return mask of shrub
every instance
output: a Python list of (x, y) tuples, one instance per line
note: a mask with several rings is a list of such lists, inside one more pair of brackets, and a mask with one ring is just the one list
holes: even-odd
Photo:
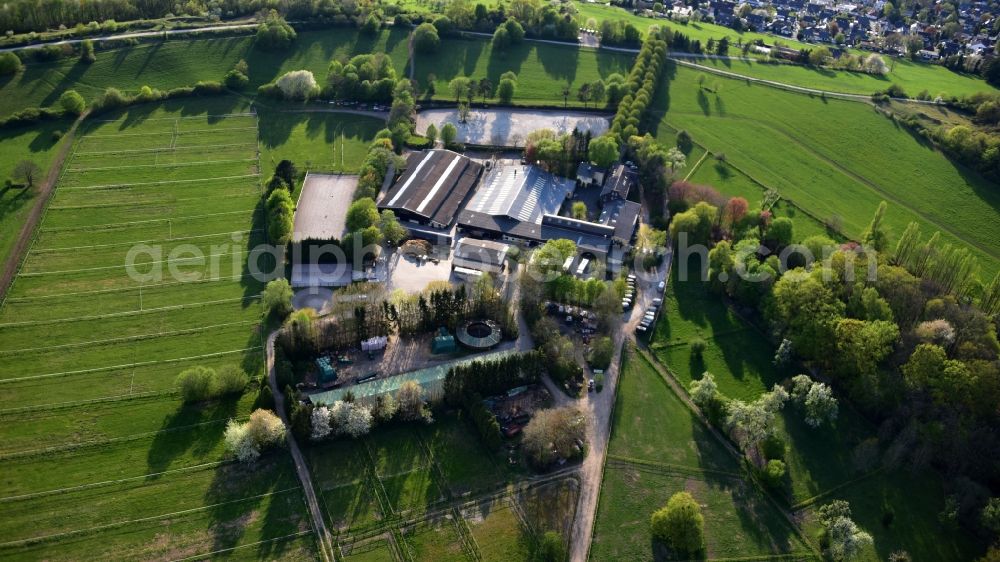
[(0, 75), (9, 75), (16, 74), (23, 66), (21, 59), (18, 56), (11, 52), (0, 53)]
[(701, 551), (704, 543), (703, 532), (704, 522), (700, 506), (688, 492), (678, 492), (671, 497), (666, 505), (652, 514), (651, 519), (651, 530), (654, 538), (663, 542), (681, 554), (692, 555)]
[(249, 381), (247, 373), (235, 366), (231, 365), (227, 365), (218, 371), (215, 379), (217, 396), (235, 395), (243, 393)]
[(690, 351), (692, 356), (697, 358), (702, 356), (707, 346), (707, 344), (705, 340), (699, 337), (691, 339), (689, 343)]
[(574, 405), (538, 411), (524, 429), (523, 445), (531, 463), (539, 468), (545, 468), (560, 458), (569, 460), (582, 457), (585, 451), (577, 442), (583, 442), (586, 426), (586, 421), (582, 413)]
[(243, 393), (249, 380), (248, 374), (234, 366), (226, 366), (217, 372), (213, 369), (199, 366), (188, 369), (180, 373), (175, 381), (185, 403), (199, 402), (223, 396)]
[(205, 367), (193, 367), (180, 373), (176, 379), (176, 383), (181, 393), (182, 400), (187, 403), (204, 401), (212, 397), (213, 393), (214, 380), (216, 375), (215, 370)]
[(265, 21), (258, 26), (256, 37), (256, 44), (266, 50), (281, 50), (289, 48), (296, 39), (297, 35), (293, 28), (274, 10), (271, 10), (266, 17)]
[(244, 59), (240, 59), (234, 66), (224, 77), (223, 82), (225, 86), (231, 89), (243, 89), (249, 84), (248, 71), (249, 73), (248, 65)]
[(283, 278), (279, 278), (268, 282), (262, 295), (262, 300), (265, 312), (265, 314), (276, 318), (282, 321), (292, 310), (292, 306), (291, 302), (293, 295), (290, 285), (287, 280)]
[(90, 64), (96, 61), (96, 57), (94, 49), (93, 42), (89, 39), (84, 39), (80, 45), (80, 61), (86, 64)]
[(564, 562), (567, 557), (565, 542), (561, 536), (556, 531), (547, 531), (542, 536), (539, 544), (536, 558), (542, 562)]
[(786, 474), (786, 464), (781, 460), (773, 459), (768, 461), (763, 474), (764, 480), (769, 486), (777, 488), (781, 486)]
[(257, 459), (263, 451), (276, 445), (283, 441), (285, 432), (284, 425), (278, 417), (270, 410), (257, 409), (252, 413), (248, 422), (242, 424), (231, 419), (227, 425), (224, 438), (226, 450), (242, 462), (251, 462)]
[(440, 42), (438, 30), (432, 23), (421, 23), (414, 31), (413, 38), (415, 50), (420, 53), (432, 53), (436, 51)]
[(74, 115), (79, 115), (84, 111), (86, 104), (82, 96), (74, 90), (67, 90), (59, 97), (59, 103), (65, 112)]

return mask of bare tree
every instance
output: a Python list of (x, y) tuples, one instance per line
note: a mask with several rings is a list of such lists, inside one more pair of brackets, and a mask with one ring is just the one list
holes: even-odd
[(36, 181), (41, 174), (41, 170), (39, 166), (32, 161), (28, 160), (21, 160), (14, 168), (12, 174), (15, 181), (28, 188), (33, 187)]

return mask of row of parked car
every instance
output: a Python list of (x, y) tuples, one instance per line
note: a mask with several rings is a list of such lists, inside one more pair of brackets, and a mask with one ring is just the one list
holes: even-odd
[(662, 298), (658, 297), (653, 299), (652, 303), (646, 310), (637, 328), (637, 331), (642, 332), (646, 332), (655, 322), (657, 316), (662, 305)]
[(626, 310), (630, 308), (635, 300), (636, 292), (636, 276), (633, 274), (629, 274), (627, 278), (627, 288), (624, 296), (622, 300), (622, 308)]

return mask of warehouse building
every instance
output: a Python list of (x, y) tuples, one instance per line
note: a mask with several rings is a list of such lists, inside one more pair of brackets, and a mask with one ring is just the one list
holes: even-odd
[(405, 172), (388, 188), (378, 205), (379, 210), (392, 210), (404, 226), (410, 227), (415, 236), (420, 236), (425, 227), (432, 230), (448, 230), (454, 222), (457, 214), (480, 177), (483, 166), (469, 158), (449, 150), (432, 149), (411, 153), (407, 159)]

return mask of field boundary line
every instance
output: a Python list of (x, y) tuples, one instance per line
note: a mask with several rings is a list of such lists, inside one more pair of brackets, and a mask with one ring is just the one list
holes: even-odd
[[(190, 116), (166, 117), (154, 117), (144, 118), (143, 121), (159, 121), (191, 119), (202, 119), (218, 117), (248, 117), (255, 116), (255, 114), (251, 112), (240, 112), (236, 113), (211, 114)], [(117, 123), (121, 121), (120, 117), (119, 119), (95, 119), (89, 120), (93, 123)]]
[(144, 164), (117, 166), (82, 168), (71, 168), (67, 169), (67, 173), (82, 173), (86, 172), (146, 168), (164, 168), (187, 167), (202, 165), (215, 164), (249, 162), (256, 162), (255, 158), (247, 158), (243, 159), (230, 159), (187, 162), (164, 164)]
[(175, 512), (116, 522), (90, 527), (13, 541), (0, 543), (0, 549), (16, 548), (60, 539), (72, 536), (76, 536), (148, 522), (160, 520), (167, 518), (188, 515), (205, 511), (222, 506), (229, 505), (282, 494), (300, 489), (296, 487), (242, 498)]
[(189, 146), (170, 148), (158, 147), (138, 149), (125, 149), (101, 151), (88, 151), (76, 152), (74, 156), (90, 156), (120, 154), (164, 152), (175, 152), (179, 150), (187, 150), (217, 148), (244, 147), (255, 146), (250, 143), (227, 143), (225, 144), (206, 145), (194, 146)]
[(241, 549), (257, 546), (264, 544), (286, 540), (290, 538), (298, 538), (307, 535), (313, 535), (314, 533), (311, 529), (287, 535), (244, 544), (229, 548), (216, 550), (209, 552), (178, 559), (171, 560), (171, 562), (183, 562), (193, 560), (203, 560), (215, 555), (235, 551)]
[[(139, 285), (129, 287), (83, 291), (19, 297), (12, 297), (7, 301), (12, 302), (31, 302), (31, 301), (72, 297), (83, 295), (108, 294), (139, 290)], [(253, 277), (253, 274), (242, 274), (238, 276), (230, 276), (198, 280), (142, 285), (143, 289), (155, 289), (185, 285), (189, 285), (215, 283), (229, 283), (243, 280), (244, 278)]]
[(0, 330), (17, 327), (67, 323), (82, 321), (88, 321), (112, 318), (125, 317), (134, 315), (184, 309), (203, 306), (237, 302), (259, 299), (263, 293), (259, 293), (255, 295), (191, 303), (133, 310), (89, 316), (78, 316), (45, 320), (33, 320), (21, 322), (5, 323), (0, 323)]
[(97, 367), (73, 371), (67, 371), (34, 375), (4, 379), (0, 379), (0, 385), (31, 380), (37, 380), (48, 378), (60, 377), (98, 372), (141, 367), (159, 364), (165, 364), (174, 363), (220, 356), (238, 353), (244, 353), (258, 349), (260, 349), (260, 345), (233, 350), (216, 352), (193, 356), (141, 362), (136, 362), (117, 365)]
[[(130, 221), (118, 223), (110, 223), (98, 225), (80, 226), (54, 227), (40, 229), (39, 232), (67, 232), (83, 230), (94, 231), (105, 230), (117, 227), (121, 227), (160, 222), (169, 222), (235, 214), (246, 213), (248, 210), (238, 210), (213, 213), (167, 218), (148, 219), (136, 221)], [(256, 214), (256, 208), (252, 211)]]
[(831, 487), (811, 497), (791, 505), (790, 509), (794, 512), (810, 507), (820, 500), (845, 488), (852, 485), (883, 473), (888, 470), (883, 466)]
[(100, 346), (125, 342), (141, 341), (201, 332), (212, 329), (252, 324), (259, 324), (258, 320), (233, 322), (207, 326), (162, 332), (142, 334), (117, 338), (112, 338), (101, 340), (92, 340), (88, 341), (20, 349), (12, 350), (0, 350), (0, 356), (11, 354), (17, 354), (31, 352), (46, 352), (54, 350), (88, 346)]
[(0, 504), (9, 503), (57, 494), (69, 493), (118, 484), (139, 480), (147, 480), (153, 477), (157, 477), (185, 472), (195, 472), (235, 463), (235, 460), (221, 460), (164, 471), (142, 475), (73, 486), (5, 497), (0, 498)]
[(250, 229), (248, 230), (234, 231), (208, 234), (169, 238), (160, 238), (123, 242), (103, 244), (77, 246), (67, 247), (45, 248), (33, 250), (32, 254), (40, 254), (53, 253), (63, 251), (72, 251), (90, 249), (108, 248), (118, 246), (127, 246), (146, 243), (163, 242), (171, 242), (203, 238), (231, 236), (235, 234), (251, 234), (263, 232), (263, 229)]
[(191, 183), (204, 182), (218, 180), (224, 180), (250, 178), (255, 178), (259, 177), (259, 173), (241, 175), (191, 179), (173, 180), (164, 180), (149, 182), (129, 182), (113, 184), (103, 184), (84, 186), (63, 187), (60, 189), (69, 191), (86, 190), (91, 190), (134, 187), (139, 186), (168, 185), (168, 184)]
[(679, 474), (686, 474), (690, 473), (699, 474), (703, 473), (738, 478), (742, 478), (743, 474), (738, 472), (708, 468), (690, 467), (619, 455), (609, 454), (607, 456), (608, 460), (616, 461), (623, 464), (645, 466), (662, 469), (667, 472), (676, 472)]
[(234, 416), (230, 418), (213, 420), (178, 427), (140, 433), (118, 437), (85, 441), (76, 443), (68, 443), (42, 448), (0, 453), (0, 461), (8, 461), (50, 454), (58, 454), (101, 446), (138, 441), (162, 434), (168, 434), (205, 426), (227, 423), (231, 420), (237, 420), (241, 421), (249, 419), (249, 414), (245, 416)]
[[(167, 264), (167, 265), (227, 256), (245, 253), (242, 247), (239, 251), (210, 254), (199, 256), (161, 260), (157, 260), (131, 264), (132, 267), (141, 267)], [(26, 277), (38, 277), (52, 275), (64, 275), (97, 271), (121, 269), (131, 267), (125, 263), (121, 265), (101, 266), (67, 270), (32, 272), (22, 273), (21, 276)]]
[[(79, 211), (99, 209), (133, 208), (137, 207), (144, 211), (148, 207), (185, 203), (193, 201), (217, 201), (229, 199), (236, 199), (242, 197), (247, 197), (247, 193), (239, 193), (240, 189), (247, 192), (255, 186), (248, 185), (238, 187), (231, 192), (208, 195), (197, 197), (170, 197), (170, 194), (162, 194), (159, 199), (149, 199), (138, 201), (84, 204), (76, 205), (53, 205), (52, 209), (58, 211)], [(118, 193), (114, 195), (122, 195)]]
[[(219, 132), (236, 131), (253, 130), (257, 127), (225, 127), (201, 129), (194, 129), (181, 131), (177, 131), (175, 126), (175, 131), (171, 134), (180, 135), (197, 133), (212, 132), (214, 133)], [(171, 133), (161, 132), (134, 132), (111, 134), (88, 134), (87, 138), (115, 138), (128, 137), (167, 135)], [(177, 118), (174, 118), (175, 122)]]
[(78, 407), (82, 405), (133, 400), (138, 400), (163, 396), (174, 396), (179, 395), (179, 391), (175, 390), (158, 390), (138, 393), (114, 395), (98, 398), (76, 401), (70, 401), (19, 407), (15, 408), (0, 409), (0, 418), (11, 416), (16, 416), (22, 413), (40, 411), (49, 411), (72, 408)]

